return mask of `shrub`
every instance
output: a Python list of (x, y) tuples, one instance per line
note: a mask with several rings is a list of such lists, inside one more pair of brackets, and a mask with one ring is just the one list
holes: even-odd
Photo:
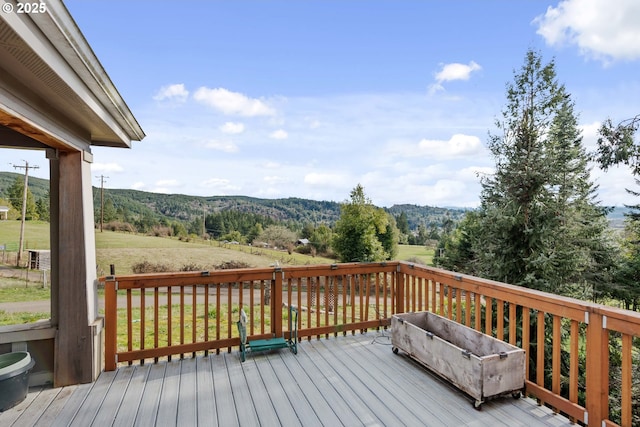
[(246, 268), (250, 268), (253, 266), (248, 263), (243, 261), (232, 260), (230, 261), (225, 261), (215, 266), (215, 269), (219, 270), (232, 269)]
[(152, 263), (146, 260), (141, 262), (137, 263), (132, 266), (132, 270), (135, 274), (150, 273), (155, 273), (175, 271), (172, 267), (166, 264), (158, 263)]

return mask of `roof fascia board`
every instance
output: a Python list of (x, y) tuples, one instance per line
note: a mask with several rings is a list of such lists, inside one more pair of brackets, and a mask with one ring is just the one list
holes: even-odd
[[(130, 148), (132, 138), (125, 131), (109, 109), (97, 97), (79, 76), (88, 72), (86, 68), (82, 69), (74, 69), (68, 61), (61, 55), (59, 47), (52, 44), (52, 40), (59, 44), (67, 38), (59, 31), (57, 37), (52, 34), (46, 35), (40, 27), (47, 27), (50, 34), (55, 30), (59, 30), (53, 19), (44, 17), (48, 14), (32, 14), (40, 17), (40, 26), (35, 25), (30, 15), (13, 13), (9, 14), (3, 14), (2, 18), (12, 29), (41, 59), (48, 66), (64, 81), (70, 86), (83, 101), (114, 133), (126, 146)], [(47, 2), (47, 10), (55, 5), (55, 1)], [(50, 22), (48, 28), (46, 22), (47, 18)]]

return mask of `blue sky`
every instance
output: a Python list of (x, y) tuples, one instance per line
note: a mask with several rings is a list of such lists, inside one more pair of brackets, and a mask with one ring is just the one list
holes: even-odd
[[(505, 87), (522, 65), (528, 48), (539, 51), (545, 61), (555, 60), (558, 78), (573, 96), (587, 149), (594, 149), (599, 124), (607, 117), (617, 121), (640, 114), (640, 1), (618, 0), (614, 9), (608, 0), (535, 1), (531, 0), (439, 1), (269, 1), (147, 1), (67, 0), (65, 4), (148, 137), (130, 149), (94, 148), (93, 175), (106, 175), (105, 187), (206, 196), (241, 195), (268, 198), (298, 197), (342, 202), (359, 182), (375, 205), (386, 206), (403, 203), (437, 206), (478, 206), (480, 189), (478, 173), (491, 173), (494, 163), (485, 145), (506, 103)], [(633, 202), (623, 189), (635, 187), (630, 170), (618, 167), (605, 173), (594, 167), (591, 178), (600, 185), (599, 199), (608, 206)], [(2, 171), (25, 160), (40, 166), (32, 175), (48, 178), (48, 165), (43, 153), (3, 149)]]

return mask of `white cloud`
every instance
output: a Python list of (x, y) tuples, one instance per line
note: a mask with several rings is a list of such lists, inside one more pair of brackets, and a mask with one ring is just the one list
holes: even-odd
[(286, 139), (288, 138), (288, 134), (285, 130), (281, 129), (280, 129), (273, 132), (269, 135), (270, 138), (280, 140)]
[(227, 122), (220, 126), (219, 129), (220, 131), (227, 134), (239, 134), (245, 131), (245, 127), (243, 123), (230, 122)]
[(347, 178), (342, 174), (336, 173), (322, 173), (312, 172), (305, 175), (304, 179), (304, 183), (313, 186), (319, 186), (342, 187), (346, 181), (348, 182)]
[(212, 89), (205, 87), (200, 87), (194, 94), (194, 99), (206, 105), (208, 105), (225, 114), (232, 115), (238, 115), (250, 117), (259, 116), (270, 116), (275, 114), (274, 110), (261, 100), (250, 98), (243, 94), (237, 92), (233, 92), (223, 88), (216, 88)]
[(210, 140), (204, 145), (208, 148), (213, 149), (219, 151), (230, 153), (239, 151), (237, 145), (232, 142), (228, 141)]
[(439, 72), (436, 73), (435, 78), (436, 82), (431, 85), (429, 89), (430, 94), (440, 90), (444, 90), (442, 83), (450, 81), (461, 80), (465, 81), (469, 79), (472, 72), (480, 70), (482, 67), (474, 61), (470, 61), (469, 64), (455, 63), (444, 64)]
[(171, 84), (173, 85), (164, 86), (159, 90), (153, 98), (155, 100), (160, 101), (168, 99), (169, 100), (174, 100), (180, 102), (185, 102), (190, 91), (186, 90), (184, 84)]
[(116, 163), (93, 163), (91, 166), (92, 171), (95, 172), (120, 172), (124, 170), (121, 166)]
[(230, 179), (218, 178), (211, 178), (201, 182), (201, 186), (223, 194), (232, 192), (240, 191), (241, 187), (234, 185), (232, 185)]
[(601, 122), (597, 121), (592, 123), (580, 125), (579, 127), (582, 133), (582, 141), (583, 145), (588, 152), (594, 151), (597, 147), (597, 142), (599, 135), (599, 130), (601, 126)]
[(421, 153), (439, 158), (443, 158), (462, 157), (476, 155), (482, 150), (482, 145), (480, 139), (476, 136), (460, 134), (454, 134), (448, 141), (423, 139), (419, 142), (418, 147)]
[(144, 182), (141, 182), (139, 181), (131, 185), (131, 189), (137, 190), (141, 190), (142, 189), (146, 186)]
[(265, 176), (262, 180), (270, 185), (273, 185), (284, 184), (290, 181), (288, 178), (280, 176)]
[(161, 187), (175, 187), (179, 186), (179, 182), (177, 180), (173, 179), (167, 179), (163, 180), (160, 180), (155, 183), (156, 186)]
[(398, 156), (405, 158), (410, 158), (423, 157), (435, 160), (439, 160), (465, 157), (470, 158), (483, 154), (484, 148), (479, 138), (473, 135), (455, 134), (448, 140), (422, 139), (417, 144), (413, 143), (393, 141), (388, 144), (386, 161)]
[(549, 45), (554, 46), (573, 45), (577, 46), (581, 54), (589, 58), (600, 60), (606, 64), (614, 60), (636, 60), (640, 58), (640, 2), (636, 0), (618, 0), (613, 3), (609, 0), (566, 0), (559, 3), (557, 7), (548, 7), (546, 13), (535, 18), (533, 24), (538, 25), (537, 33), (543, 37)]

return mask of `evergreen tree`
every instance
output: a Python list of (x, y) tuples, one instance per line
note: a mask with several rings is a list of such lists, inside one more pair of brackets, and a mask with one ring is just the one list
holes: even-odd
[[(7, 193), (12, 206), (19, 212), (19, 218), (21, 218), (22, 212), (22, 208), (24, 197), (24, 180), (21, 178), (16, 178), (13, 184), (7, 189)], [(38, 220), (38, 215), (35, 200), (30, 188), (27, 188), (27, 196), (25, 220)]]
[(332, 246), (341, 262), (352, 262), (357, 261), (364, 262), (381, 261), (389, 258), (390, 254), (386, 252), (379, 236), (386, 233), (389, 220), (385, 211), (374, 206), (364, 193), (364, 188), (359, 184), (350, 192), (350, 200), (341, 205), (341, 215), (335, 226), (335, 233)]
[(45, 196), (38, 199), (36, 203), (36, 211), (39, 219), (42, 221), (50, 222), (50, 206), (49, 199), (50, 201), (49, 191)]
[(543, 66), (541, 56), (530, 50), (526, 56), (525, 64), (507, 88), (507, 105), (496, 125), (501, 134), (490, 135), (489, 148), (496, 161), (495, 174), (482, 180), (480, 217), (482, 234), (472, 255), (478, 257), (481, 276), (541, 290), (583, 297), (591, 297), (594, 281), (607, 282), (607, 275), (597, 272), (611, 269), (610, 246), (606, 234), (605, 212), (594, 200), (595, 187), (590, 181), (586, 155), (569, 95), (557, 81), (554, 61)]

